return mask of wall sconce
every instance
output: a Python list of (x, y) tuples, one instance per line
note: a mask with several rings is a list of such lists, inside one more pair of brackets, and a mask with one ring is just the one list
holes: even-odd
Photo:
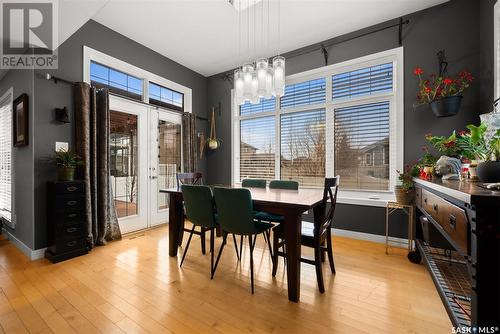
[(56, 115), (56, 119), (58, 122), (65, 123), (70, 123), (68, 111), (66, 107), (62, 107), (64, 108), (55, 108)]

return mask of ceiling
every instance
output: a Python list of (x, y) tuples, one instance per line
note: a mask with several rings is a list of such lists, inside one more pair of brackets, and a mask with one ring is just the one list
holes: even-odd
[[(203, 75), (208, 76), (234, 68), (245, 61), (287, 52), (309, 45), (439, 4), (449, 0), (249, 0), (235, 0), (237, 8), (241, 2), (242, 10), (237, 10), (226, 0), (63, 0), (59, 2), (59, 43), (63, 42), (88, 20), (92, 19)], [(278, 12), (281, 19), (278, 26)], [(267, 25), (268, 16), (271, 23)]]

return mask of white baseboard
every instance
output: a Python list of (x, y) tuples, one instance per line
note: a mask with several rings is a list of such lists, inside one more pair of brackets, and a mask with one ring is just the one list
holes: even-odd
[[(385, 244), (385, 235), (379, 235), (361, 232), (339, 229), (334, 228), (332, 231), (333, 235), (355, 239), (368, 241)], [(398, 247), (402, 247), (403, 244), (407, 244), (408, 240), (403, 238), (389, 237), (389, 245)]]
[(43, 258), (44, 258), (46, 248), (36, 249), (38, 250), (33, 250), (30, 248), (4, 228), (2, 228), (2, 233), (4, 233), (11, 242), (24, 254), (31, 260), (37, 260)]

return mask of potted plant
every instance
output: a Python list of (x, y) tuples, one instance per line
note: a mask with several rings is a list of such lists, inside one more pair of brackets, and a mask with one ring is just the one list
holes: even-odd
[(57, 167), (58, 177), (58, 181), (73, 181), (74, 179), (75, 170), (77, 166), (83, 164), (81, 158), (70, 150), (61, 150), (55, 152), (54, 156), (51, 158), (51, 162)]
[(457, 145), (460, 147), (462, 156), (471, 161), (468, 167), (468, 171), (471, 179), (477, 179), (477, 168), (478, 164), (482, 162), (486, 157), (488, 151), (486, 141), (484, 137), (487, 130), (487, 126), (483, 122), (479, 126), (475, 126), (471, 124), (467, 125), (468, 132), (464, 131), (459, 132), (457, 139)]
[(461, 158), (462, 151), (457, 142), (457, 135), (455, 131), (449, 136), (435, 136), (429, 133), (425, 135), (425, 139), (439, 152), (443, 155), (450, 157)]
[(479, 163), (477, 167), (477, 174), (481, 182), (500, 182), (500, 129), (497, 129), (496, 133), (490, 140), (488, 144), (488, 150), (486, 156), (486, 161)]
[(437, 158), (429, 152), (429, 151), (428, 147), (424, 145), (422, 148), (423, 152), (424, 150), (424, 155), (420, 159), (418, 163), (419, 168), (420, 166), (420, 172), (421, 170), (420, 176), (426, 179), (430, 178), (434, 172), (434, 168), (436, 161), (437, 163)]
[(415, 195), (413, 178), (419, 175), (419, 169), (416, 164), (412, 165), (407, 164), (403, 171), (396, 170), (400, 184), (395, 186), (395, 193), (396, 199), (399, 204), (407, 205), (411, 205), (413, 203)]
[(424, 71), (421, 67), (416, 67), (413, 72), (419, 79), (419, 88), (416, 100), (416, 105), (429, 104), (433, 113), (438, 117), (446, 117), (454, 115), (459, 112), (464, 91), (468, 88), (474, 79), (469, 71), (465, 70), (461, 71), (455, 77), (432, 74), (428, 78), (423, 77)]

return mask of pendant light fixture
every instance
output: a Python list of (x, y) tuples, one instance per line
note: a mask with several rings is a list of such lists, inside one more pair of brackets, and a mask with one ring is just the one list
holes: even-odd
[[(280, 23), (281, 7), (280, 0), (278, 0), (278, 23), (278, 56), (275, 56), (271, 61), (267, 58), (260, 58), (254, 62), (247, 62), (234, 71), (234, 97), (236, 105), (241, 105), (247, 102), (254, 104), (259, 103), (261, 98), (269, 99), (273, 96), (278, 97), (283, 97), (285, 90), (285, 58), (279, 54), (281, 22)], [(250, 11), (249, 0), (247, 0), (247, 51), (250, 52)], [(239, 7), (238, 32), (238, 51), (240, 56), (241, 42), (241, 0), (238, 0)], [(267, 26), (268, 30), (267, 39), (267, 43), (269, 46), (270, 32), (270, 0), (267, 0)], [(254, 50), (256, 49), (256, 4), (254, 0)], [(264, 17), (264, 3), (262, 3), (261, 19), (262, 25), (261, 36), (263, 46), (264, 29), (263, 25)], [(230, 1), (231, 4), (236, 6), (235, 1)]]

